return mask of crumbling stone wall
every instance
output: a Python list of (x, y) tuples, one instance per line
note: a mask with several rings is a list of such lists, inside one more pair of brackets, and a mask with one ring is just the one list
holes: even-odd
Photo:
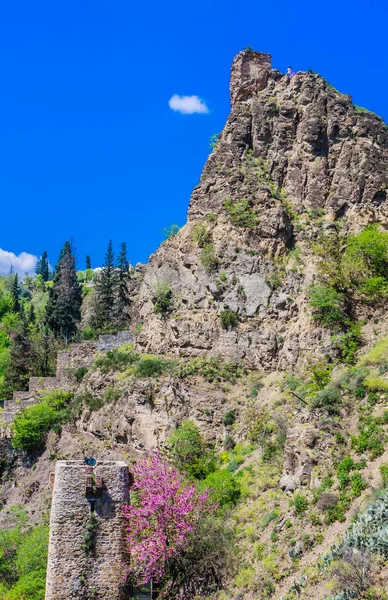
[[(119, 586), (120, 564), (122, 559), (123, 537), (121, 506), (129, 500), (130, 475), (126, 463), (119, 461), (99, 462), (93, 468), (86, 465), (81, 461), (58, 461), (56, 465), (50, 523), (50, 534), (47, 577), (46, 584), (46, 600), (76, 600), (93, 598), (100, 600), (124, 600), (123, 593)], [(88, 553), (84, 548), (86, 529), (92, 512), (97, 519), (96, 534), (94, 550)]]

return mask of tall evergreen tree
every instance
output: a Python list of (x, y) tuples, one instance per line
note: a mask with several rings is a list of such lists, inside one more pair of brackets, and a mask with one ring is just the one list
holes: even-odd
[(49, 280), (49, 264), (47, 251), (45, 250), (42, 255), (40, 259), (37, 262), (36, 266), (35, 271), (37, 275), (42, 275), (43, 281), (46, 281), (45, 282)]
[(31, 372), (31, 343), (28, 334), (27, 322), (23, 318), (20, 323), (13, 332), (8, 365), (4, 375), (4, 388), (9, 397), (14, 390), (20, 390), (27, 389), (29, 377)]
[(129, 265), (127, 258), (127, 250), (126, 243), (124, 242), (120, 244), (120, 253), (117, 262), (117, 282), (116, 305), (116, 317), (117, 321), (120, 326), (124, 325), (129, 319), (127, 309), (130, 303), (130, 299), (128, 287), (128, 283), (130, 278)]
[(96, 283), (96, 290), (94, 312), (92, 320), (93, 326), (99, 330), (108, 327), (113, 324), (115, 291), (117, 278), (114, 263), (114, 255), (112, 243), (110, 239), (105, 256), (105, 260), (100, 274)]
[(77, 280), (74, 257), (71, 248), (70, 243), (66, 242), (60, 253), (56, 271), (53, 278), (53, 285), (49, 292), (49, 297), (46, 309), (46, 322), (56, 336), (63, 336), (67, 340), (73, 336), (77, 330), (77, 326), (81, 318), (81, 310), (82, 298), (81, 287)]
[(21, 295), (21, 290), (20, 290), (18, 274), (16, 273), (13, 279), (11, 292), (11, 296), (13, 304), (13, 311), (16, 313), (20, 313), (21, 309), (20, 299)]
[(91, 269), (91, 260), (90, 255), (87, 255), (86, 258), (86, 270)]

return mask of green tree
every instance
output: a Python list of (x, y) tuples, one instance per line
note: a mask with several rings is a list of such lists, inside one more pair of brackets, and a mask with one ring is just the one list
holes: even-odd
[(91, 269), (91, 260), (90, 255), (87, 255), (86, 258), (85, 264), (85, 268), (86, 270)]
[(49, 266), (48, 255), (46, 250), (44, 250), (41, 257), (40, 258), (37, 262), (36, 266), (35, 271), (37, 275), (41, 275), (43, 279), (46, 283), (49, 279)]
[(9, 396), (15, 390), (20, 390), (27, 389), (29, 377), (31, 373), (31, 364), (32, 352), (31, 343), (29, 338), (27, 324), (23, 318), (16, 327), (12, 336), (12, 343), (10, 349), (9, 361), (4, 376), (4, 389)]
[(13, 306), (13, 312), (18, 313), (20, 313), (21, 309), (20, 299), (21, 295), (21, 290), (20, 288), (18, 274), (16, 273), (13, 278), (11, 293), (11, 295)]
[(130, 304), (130, 299), (128, 285), (130, 278), (129, 264), (127, 258), (127, 250), (126, 243), (124, 242), (120, 244), (120, 253), (117, 262), (117, 287), (116, 310), (116, 316), (118, 324), (122, 326), (128, 321), (128, 314), (126, 310)]
[(58, 264), (53, 279), (53, 285), (49, 292), (49, 297), (46, 309), (46, 321), (49, 326), (57, 337), (65, 337), (67, 341), (76, 333), (78, 324), (81, 318), (81, 312), (82, 296), (81, 287), (77, 280), (77, 276), (75, 266), (75, 261), (70, 243), (66, 242), (60, 253)]
[(214, 451), (206, 442), (193, 422), (188, 421), (181, 424), (168, 439), (167, 444), (170, 456), (174, 464), (181, 472), (185, 472), (188, 476), (197, 479), (204, 479), (216, 469), (216, 463)]
[(102, 330), (113, 323), (115, 294), (117, 278), (114, 262), (114, 256), (112, 240), (110, 240), (106, 251), (104, 265), (96, 283), (96, 290), (94, 312), (92, 320), (93, 327), (98, 330)]

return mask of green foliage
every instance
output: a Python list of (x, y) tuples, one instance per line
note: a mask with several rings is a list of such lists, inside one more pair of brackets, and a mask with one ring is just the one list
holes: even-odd
[(201, 263), (207, 272), (211, 272), (215, 270), (218, 266), (219, 262), (213, 246), (210, 242), (203, 247), (200, 258)]
[(156, 377), (162, 374), (168, 370), (172, 365), (172, 361), (169, 360), (162, 357), (150, 355), (143, 355), (137, 363), (136, 368), (134, 373), (136, 377)]
[(241, 488), (240, 481), (232, 473), (225, 469), (222, 469), (209, 474), (204, 481), (204, 487), (209, 489), (211, 501), (215, 502), (219, 506), (223, 508), (234, 506), (240, 498), (241, 494)]
[(208, 244), (209, 244), (211, 239), (211, 235), (209, 231), (204, 223), (199, 222), (194, 225), (192, 235), (193, 239), (201, 249)]
[(259, 223), (259, 218), (255, 209), (253, 209), (248, 199), (237, 200), (233, 202), (231, 199), (225, 199), (223, 206), (227, 213), (233, 225), (250, 229), (257, 230)]
[(209, 144), (209, 148), (213, 151), (217, 148), (217, 146), (219, 139), (220, 135), (219, 133), (215, 133), (210, 136)]
[(329, 414), (338, 414), (340, 405), (341, 397), (340, 390), (336, 387), (328, 387), (318, 392), (313, 398), (311, 402), (312, 408), (322, 408), (326, 410)]
[(48, 325), (57, 337), (63, 337), (67, 340), (75, 334), (81, 318), (81, 310), (82, 298), (81, 287), (77, 280), (74, 257), (70, 243), (66, 242), (61, 252), (53, 279), (53, 284), (49, 291), (49, 296), (46, 308), (46, 320)]
[(163, 229), (163, 236), (165, 240), (167, 240), (175, 236), (179, 232), (180, 228), (180, 226), (176, 224), (170, 224), (170, 225)]
[(85, 367), (81, 367), (77, 369), (74, 374), (75, 377), (77, 382), (80, 383), (88, 371), (89, 370)]
[(217, 222), (217, 216), (213, 213), (209, 213), (205, 215), (205, 218), (208, 222), (213, 223)]
[(238, 316), (236, 312), (230, 309), (226, 309), (220, 312), (220, 323), (222, 328), (228, 330), (235, 328), (238, 324), (239, 321)]
[(347, 364), (351, 365), (355, 364), (357, 356), (358, 351), (362, 341), (361, 328), (361, 323), (354, 323), (347, 321), (346, 323), (347, 331), (340, 336), (336, 340), (336, 345), (340, 352), (342, 360)]
[(125, 345), (120, 348), (108, 351), (108, 352), (94, 361), (94, 367), (100, 370), (104, 375), (112, 371), (117, 371), (122, 372), (129, 368), (132, 365), (140, 360), (140, 355), (133, 351), (132, 345)]
[(89, 519), (86, 528), (83, 547), (86, 554), (94, 555), (96, 546), (98, 527), (98, 519), (94, 513), (90, 513)]
[(223, 361), (222, 357), (206, 357), (195, 358), (184, 362), (179, 366), (178, 374), (180, 378), (184, 378), (189, 376), (200, 375), (210, 382), (218, 382), (227, 381), (234, 383), (246, 373), (245, 369), (240, 366), (236, 363)]
[(172, 298), (172, 290), (169, 284), (165, 282), (160, 282), (155, 285), (153, 299), (154, 305), (154, 314), (167, 314), (171, 310)]
[(309, 304), (313, 311), (313, 318), (324, 326), (335, 328), (341, 327), (344, 323), (345, 318), (344, 309), (344, 295), (330, 287), (322, 284), (323, 285), (314, 285), (309, 288)]
[(44, 600), (45, 594), (45, 586), (49, 528), (44, 525), (22, 532), (21, 526), (17, 525), (12, 528), (0, 531), (0, 577), (4, 587), (1, 596), (4, 600)]
[(351, 447), (358, 453), (370, 452), (373, 459), (383, 454), (385, 449), (385, 444), (387, 437), (382, 429), (381, 424), (382, 419), (368, 415), (360, 417), (360, 421), (358, 426), (359, 434), (351, 437)]
[(379, 469), (381, 477), (383, 487), (387, 487), (388, 485), (388, 465), (387, 463), (383, 463), (385, 464), (380, 465)]
[(306, 497), (301, 494), (297, 493), (298, 494), (295, 494), (293, 498), (292, 503), (295, 513), (299, 515), (304, 513), (307, 510), (308, 506), (308, 501)]
[(226, 413), (223, 420), (223, 424), (226, 426), (230, 426), (231, 425), (235, 422), (236, 419), (236, 415), (234, 410), (230, 410), (226, 412)]
[(43, 448), (46, 434), (53, 428), (60, 425), (68, 420), (68, 412), (66, 409), (73, 395), (73, 394), (57, 390), (45, 396), (40, 403), (24, 409), (16, 414), (11, 427), (13, 448), (26, 451), (35, 451)]
[(187, 476), (199, 480), (204, 479), (216, 469), (216, 463), (214, 451), (206, 442), (193, 422), (187, 421), (180, 425), (167, 440), (167, 444), (168, 452), (174, 464), (181, 472), (185, 472)]

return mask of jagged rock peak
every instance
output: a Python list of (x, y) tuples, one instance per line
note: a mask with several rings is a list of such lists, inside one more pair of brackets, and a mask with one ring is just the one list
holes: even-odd
[(270, 54), (257, 52), (249, 50), (243, 50), (236, 55), (233, 61), (230, 82), (230, 95), (232, 107), (237, 102), (245, 99), (255, 91), (259, 91), (265, 88), (267, 84), (268, 75), (272, 68), (272, 57)]

